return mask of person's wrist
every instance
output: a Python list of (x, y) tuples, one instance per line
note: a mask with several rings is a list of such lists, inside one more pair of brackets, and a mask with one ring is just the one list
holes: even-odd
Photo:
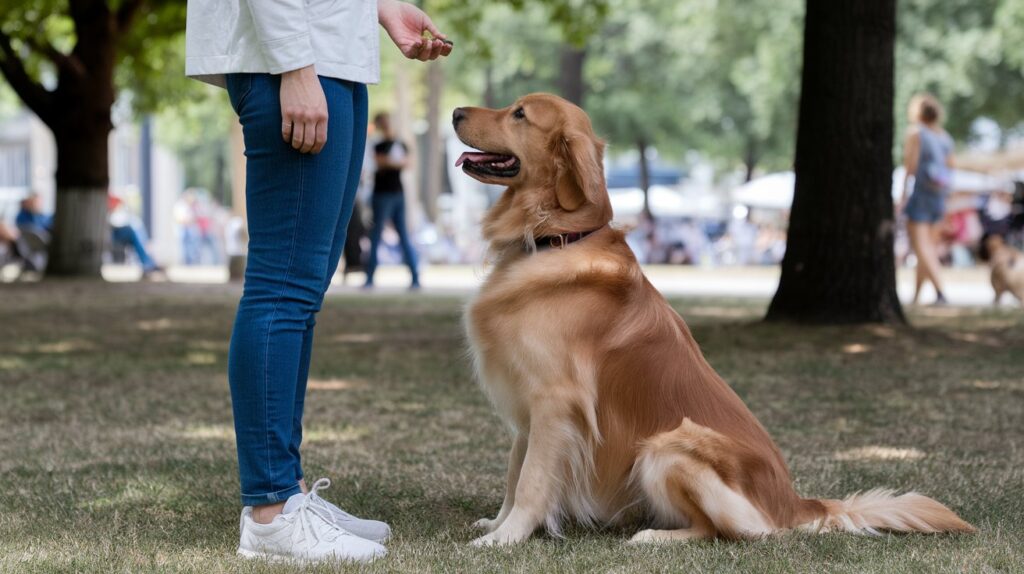
[(384, 23), (387, 18), (394, 10), (399, 0), (378, 0), (378, 19), (379, 23)]
[(304, 79), (310, 77), (315, 76), (315, 69), (314, 65), (310, 65), (303, 67), (288, 71), (282, 73), (282, 80), (289, 80)]

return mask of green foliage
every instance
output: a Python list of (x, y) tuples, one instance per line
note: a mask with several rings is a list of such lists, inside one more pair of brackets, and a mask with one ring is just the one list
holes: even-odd
[(971, 122), (979, 116), (988, 116), (1005, 129), (1019, 124), (1022, 118), (1020, 93), (1024, 93), (1024, 31), (1024, 0), (901, 0), (899, 8), (896, 83), (897, 87), (896, 106), (897, 118), (906, 120), (906, 104), (913, 92), (931, 91), (946, 105), (948, 114), (947, 126), (954, 137), (963, 138), (968, 135)]
[[(130, 91), (133, 107), (140, 111), (153, 110), (176, 102), (187, 95), (190, 87), (184, 76), (183, 44), (186, 3), (176, 0), (142, 0), (129, 25), (121, 35), (118, 44), (118, 65), (115, 76), (118, 89)], [(30, 76), (51, 90), (56, 87), (58, 75), (53, 56), (46, 53), (51, 46), (59, 57), (72, 56), (77, 40), (75, 25), (69, 14), (69, 0), (4, 0), (5, 8), (0, 14), (0, 30), (10, 36)], [(115, 12), (125, 4), (126, 0), (104, 0), (111, 11)]]
[(199, 187), (209, 190), (222, 203), (229, 204), (231, 199), (227, 187), (230, 181), (230, 130), (237, 120), (230, 106), (225, 90), (196, 82), (191, 88), (192, 97), (165, 109), (156, 116), (154, 133), (157, 142), (174, 151), (183, 163), (184, 171), (184, 186), (189, 187)]

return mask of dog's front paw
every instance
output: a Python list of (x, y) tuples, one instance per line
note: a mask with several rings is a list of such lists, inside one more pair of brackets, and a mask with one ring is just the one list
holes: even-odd
[(522, 535), (499, 528), (491, 533), (472, 540), (470, 544), (476, 547), (498, 545), (511, 545), (519, 543), (527, 539), (530, 534)]
[(488, 533), (493, 532), (497, 528), (498, 524), (496, 520), (487, 518), (483, 518), (471, 524), (474, 529), (481, 530)]
[(659, 539), (656, 535), (656, 530), (647, 529), (638, 532), (627, 542), (634, 545), (655, 542), (659, 541)]

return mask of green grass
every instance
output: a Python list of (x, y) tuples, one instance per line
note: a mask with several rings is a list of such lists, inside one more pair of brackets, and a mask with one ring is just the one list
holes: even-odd
[[(765, 301), (677, 300), (711, 363), (733, 385), (780, 443), (804, 496), (835, 497), (878, 486), (919, 490), (947, 503), (980, 529), (974, 536), (859, 536), (790, 534), (757, 542), (703, 542), (655, 547), (627, 547), (625, 538), (640, 526), (596, 532), (570, 528), (564, 541), (541, 535), (516, 548), (469, 548), (472, 521), (495, 513), (501, 501), (508, 436), (472, 380), (460, 325), (461, 300), (433, 297), (330, 296), (320, 318), (306, 416), (305, 466), (308, 477), (330, 476), (335, 485), (325, 494), (353, 512), (390, 521), (396, 533), (387, 558), (368, 567), (322, 566), (309, 571), (564, 572), (1023, 572), (1024, 558), (1024, 314), (1019, 310), (924, 310), (912, 315), (916, 328), (807, 328), (759, 324)], [(232, 287), (58, 283), (2, 287), (0, 318), (0, 572), (291, 572), (295, 569), (237, 560), (238, 489), (226, 371), (227, 342), (238, 292)]]

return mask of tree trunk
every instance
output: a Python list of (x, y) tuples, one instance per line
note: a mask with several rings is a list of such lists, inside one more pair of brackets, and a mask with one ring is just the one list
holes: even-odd
[(47, 122), (54, 134), (57, 150), (56, 186), (57, 193), (54, 236), (47, 273), (56, 275), (100, 277), (103, 254), (110, 234), (107, 217), (107, 198), (109, 182), (109, 135), (112, 129), (111, 111), (116, 95), (113, 76), (116, 59), (117, 22), (104, 3), (72, 3), (71, 14), (76, 23), (77, 42), (71, 55), (81, 63), (81, 68), (65, 66), (59, 69), (57, 89), (53, 93), (57, 111)]
[(638, 161), (639, 183), (644, 195), (643, 210), (643, 215), (649, 220), (653, 221), (653, 215), (651, 210), (649, 193), (650, 187), (650, 170), (649, 161), (647, 153), (648, 147), (647, 143), (643, 139), (636, 142), (638, 153)]
[(108, 138), (111, 127), (99, 125), (88, 129), (61, 127), (54, 129), (57, 151), (57, 184), (54, 234), (50, 249), (50, 259), (47, 269), (47, 275), (100, 277), (103, 257), (110, 235), (107, 214), (108, 180)]
[(484, 79), (485, 83), (483, 97), (484, 103), (484, 107), (494, 109), (499, 107), (495, 93), (495, 88), (493, 78), (493, 67), (491, 64), (487, 64), (484, 71), (485, 75)]
[(586, 88), (583, 73), (586, 54), (586, 49), (569, 44), (563, 44), (560, 55), (560, 73), (558, 81), (559, 92), (562, 97), (583, 108)]
[(744, 177), (744, 182), (750, 182), (753, 178), (754, 171), (758, 162), (757, 146), (754, 142), (748, 141), (745, 147), (744, 160), (743, 158), (745, 172)]
[(904, 319), (896, 291), (893, 245), (894, 227), (891, 191), (893, 126), (893, 72), (895, 25), (895, 0), (866, 0), (859, 2), (836, 2), (832, 0), (808, 0), (805, 24), (804, 57), (795, 162), (796, 184), (780, 285), (767, 313), (767, 320), (841, 324), (875, 322), (903, 323)]

